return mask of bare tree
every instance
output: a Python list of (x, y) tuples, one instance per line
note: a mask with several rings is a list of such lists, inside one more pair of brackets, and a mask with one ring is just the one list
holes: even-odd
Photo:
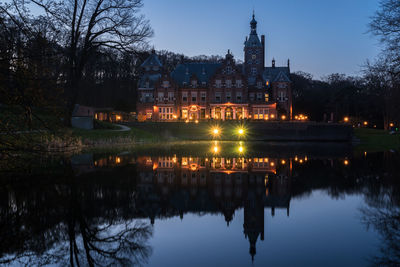
[(370, 32), (380, 38), (380, 40), (387, 50), (386, 52), (389, 53), (393, 63), (397, 64), (397, 68), (393, 68), (394, 73), (396, 76), (400, 75), (400, 68), (398, 67), (400, 64), (400, 1), (396, 0), (381, 0), (379, 9), (372, 18), (372, 19), (369, 25)]
[(139, 13), (143, 5), (142, 0), (69, 0), (65, 1), (47, 0), (13, 0), (11, 4), (2, 8), (3, 11), (13, 18), (17, 18), (25, 23), (32, 13), (29, 11), (29, 7), (40, 8), (49, 21), (53, 22), (55, 31), (60, 32), (62, 37), (59, 40), (59, 45), (66, 48), (67, 68), (67, 79), (65, 80), (68, 97), (67, 105), (68, 113), (68, 122), (79, 95), (79, 91), (84, 89), (79, 86), (85, 71), (85, 67), (90, 57), (94, 55), (95, 51), (107, 48), (133, 53), (146, 47), (148, 38), (152, 36), (153, 32), (148, 21)]

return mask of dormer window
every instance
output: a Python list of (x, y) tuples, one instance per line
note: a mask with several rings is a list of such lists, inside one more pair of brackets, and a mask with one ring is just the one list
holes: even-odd
[(232, 72), (232, 67), (228, 66), (227, 68), (226, 66), (226, 72), (227, 74), (231, 74)]
[(163, 88), (169, 88), (169, 84), (170, 86), (169, 82), (170, 81), (163, 81)]
[(221, 80), (217, 80), (215, 81), (216, 83), (216, 88), (221, 88)]

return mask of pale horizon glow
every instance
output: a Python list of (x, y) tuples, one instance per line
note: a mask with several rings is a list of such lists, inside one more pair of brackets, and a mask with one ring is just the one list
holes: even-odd
[(250, 30), (249, 24), (254, 7), (258, 26), (258, 35), (266, 34), (266, 65), (270, 67), (272, 58), (275, 58), (277, 66), (285, 66), (290, 58), (292, 72), (301, 71), (310, 73), (316, 78), (335, 73), (341, 73), (349, 75), (359, 75), (363, 65), (368, 60), (373, 60), (380, 52), (379, 41), (368, 33), (368, 25), (370, 18), (378, 8), (379, 0), (331, 0), (327, 1), (311, 0), (296, 1), (292, 0), (275, 1), (255, 0), (250, 1), (246, 0), (231, 1), (225, 0), (214, 1), (208, 0), (198, 1), (176, 0), (149, 0), (144, 2), (143, 14), (149, 19), (156, 35), (150, 40), (150, 45), (154, 46), (156, 50), (165, 50), (190, 56), (205, 55), (217, 55), (224, 56), (229, 48), (237, 59), (243, 60), (243, 43)]

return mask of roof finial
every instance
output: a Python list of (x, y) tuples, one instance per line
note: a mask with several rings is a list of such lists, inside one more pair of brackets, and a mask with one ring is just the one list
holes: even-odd
[(255, 17), (255, 10), (253, 6), (253, 20)]

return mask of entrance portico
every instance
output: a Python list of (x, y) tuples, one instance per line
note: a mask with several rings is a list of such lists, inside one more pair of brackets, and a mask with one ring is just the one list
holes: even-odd
[(239, 120), (246, 119), (248, 116), (248, 104), (240, 104), (226, 103), (224, 104), (210, 104), (211, 110), (211, 118), (215, 119), (216, 120)]

